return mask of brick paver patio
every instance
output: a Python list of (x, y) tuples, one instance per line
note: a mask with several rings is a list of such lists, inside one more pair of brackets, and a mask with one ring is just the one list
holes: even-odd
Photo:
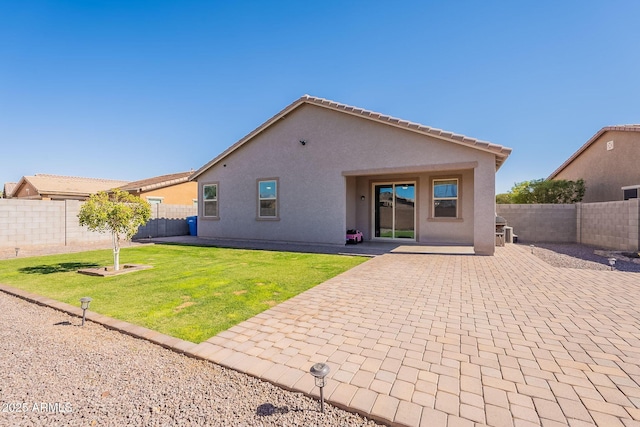
[(640, 426), (640, 274), (631, 273), (553, 268), (531, 254), (528, 247), (510, 245), (498, 248), (495, 257), (436, 255), (387, 254), (371, 260), (214, 337), (188, 352), (291, 389), (318, 395), (308, 370), (315, 362), (325, 362), (332, 368), (324, 395), (329, 402), (352, 409), (387, 423), (411, 426), (558, 426), (563, 425)]

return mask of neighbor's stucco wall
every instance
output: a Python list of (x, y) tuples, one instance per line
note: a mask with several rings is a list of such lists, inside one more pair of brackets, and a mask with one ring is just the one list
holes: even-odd
[(23, 183), (20, 187), (15, 189), (12, 198), (26, 198), (39, 199), (41, 198), (39, 194), (35, 188), (31, 184), (27, 182), (23, 182)]
[[(203, 218), (203, 205), (199, 203), (198, 235), (206, 237), (236, 238), (344, 244), (345, 231), (355, 218), (357, 227), (369, 230), (370, 220), (362, 227), (363, 212), (360, 197), (362, 179), (356, 179), (355, 201), (353, 195), (354, 177), (416, 176), (419, 180), (419, 236), (430, 241), (473, 243), (488, 253), (493, 253), (494, 231), (494, 195), (495, 155), (488, 153), (313, 105), (302, 105), (198, 177), (199, 188), (208, 183), (218, 183), (219, 219)], [(435, 221), (429, 224), (430, 176), (448, 176), (456, 170), (463, 175), (462, 188), (463, 218), (456, 222)], [(257, 220), (257, 179), (277, 178), (279, 183), (279, 220)], [(479, 177), (488, 181), (479, 187), (487, 201), (474, 197), (473, 184), (479, 179), (473, 171), (474, 166), (480, 169)], [(477, 218), (473, 210), (479, 203), (486, 218)], [(366, 203), (370, 203), (370, 190), (365, 188)]]
[(140, 193), (140, 197), (145, 201), (149, 197), (163, 197), (162, 204), (181, 205), (194, 205), (194, 199), (197, 200), (197, 196), (198, 187), (197, 182), (185, 182), (179, 184)]
[[(640, 185), (640, 167), (638, 166), (640, 157), (640, 132), (620, 131), (607, 131), (595, 141), (571, 163), (554, 178), (571, 180), (584, 179), (586, 188), (583, 203), (614, 201), (623, 200), (623, 193), (620, 187), (632, 185)], [(607, 150), (607, 141), (613, 141), (614, 149)]]

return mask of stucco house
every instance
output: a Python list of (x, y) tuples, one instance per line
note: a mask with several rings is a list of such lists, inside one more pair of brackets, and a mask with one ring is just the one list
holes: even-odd
[(4, 184), (2, 196), (4, 198), (11, 198), (15, 189), (17, 185), (17, 183), (12, 182), (8, 182)]
[(118, 188), (131, 194), (138, 196), (152, 204), (195, 205), (197, 204), (197, 182), (189, 181), (189, 177), (192, 175), (193, 171), (176, 173), (164, 175), (128, 183)]
[(608, 126), (602, 128), (546, 179), (584, 180), (586, 189), (583, 202), (601, 202), (625, 200), (631, 198), (637, 198), (640, 187), (640, 169), (639, 165), (640, 153), (640, 124)]
[(32, 176), (23, 176), (13, 190), (11, 197), (16, 198), (38, 200), (86, 200), (91, 195), (100, 191), (104, 191), (124, 185), (127, 181), (94, 178), (74, 177), (45, 174), (36, 174)]
[(509, 148), (305, 94), (195, 172), (190, 179), (198, 181), (198, 236), (205, 237), (301, 242), (345, 245), (345, 230), (355, 228), (363, 231), (365, 240), (373, 240), (473, 246), (476, 254), (492, 255), (495, 248), (495, 173), (511, 152)]

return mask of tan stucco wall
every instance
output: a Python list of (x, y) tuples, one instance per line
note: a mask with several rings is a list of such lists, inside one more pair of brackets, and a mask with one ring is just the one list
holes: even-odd
[(17, 188), (14, 192), (13, 198), (26, 198), (39, 199), (41, 198), (39, 194), (35, 188), (28, 182), (24, 182), (24, 184)]
[[(640, 132), (616, 131), (607, 131), (595, 141), (570, 164), (553, 179), (561, 179), (576, 180), (581, 178), (585, 180), (586, 190), (583, 203), (623, 200), (623, 193), (620, 187), (632, 185), (640, 185), (640, 169), (639, 165), (640, 153)], [(613, 150), (607, 150), (607, 141), (613, 141), (614, 146)]]
[[(411, 177), (418, 181), (417, 193), (418, 241), (428, 243), (447, 243), (474, 244), (476, 251), (485, 254), (493, 254), (495, 226), (494, 218), (495, 156), (489, 153), (316, 106), (303, 105), (199, 176), (198, 185), (218, 182), (219, 219), (207, 219), (202, 217), (202, 203), (199, 203), (198, 235), (208, 237), (256, 239), (344, 244), (345, 229), (353, 226), (362, 230), (369, 238), (371, 233), (371, 181)], [(459, 220), (430, 220), (431, 177), (460, 176), (462, 216)], [(279, 221), (256, 221), (257, 179), (279, 178)], [(478, 179), (486, 180), (478, 187)], [(474, 192), (474, 182), (480, 190)], [(306, 140), (304, 147), (299, 140)], [(364, 193), (365, 201), (359, 199)]]
[(197, 182), (186, 182), (184, 183), (178, 184), (163, 188), (149, 191), (139, 194), (145, 201), (147, 197), (164, 197), (162, 204), (185, 205), (193, 205), (193, 200), (197, 198), (198, 187)]

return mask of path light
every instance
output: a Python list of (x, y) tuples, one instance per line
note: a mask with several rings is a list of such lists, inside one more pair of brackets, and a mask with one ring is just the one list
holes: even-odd
[(82, 326), (84, 326), (85, 322), (85, 317), (86, 311), (89, 307), (90, 303), (92, 300), (92, 298), (88, 297), (84, 297), (80, 299), (81, 304), (81, 308), (83, 311), (82, 322)]
[(617, 260), (613, 257), (611, 257), (607, 259), (609, 260), (608, 261), (612, 272), (614, 269), (614, 267)]
[(311, 367), (310, 371), (311, 375), (315, 377), (315, 385), (320, 388), (321, 412), (324, 413), (324, 406), (323, 389), (326, 384), (326, 376), (329, 374), (330, 370), (329, 366), (323, 363), (316, 363)]
[(16, 257), (18, 257), (18, 255), (20, 248), (18, 247), (16, 247), (15, 250)]
[(536, 247), (532, 244), (530, 245), (531, 249), (531, 253), (533, 254), (534, 252), (534, 248)]

